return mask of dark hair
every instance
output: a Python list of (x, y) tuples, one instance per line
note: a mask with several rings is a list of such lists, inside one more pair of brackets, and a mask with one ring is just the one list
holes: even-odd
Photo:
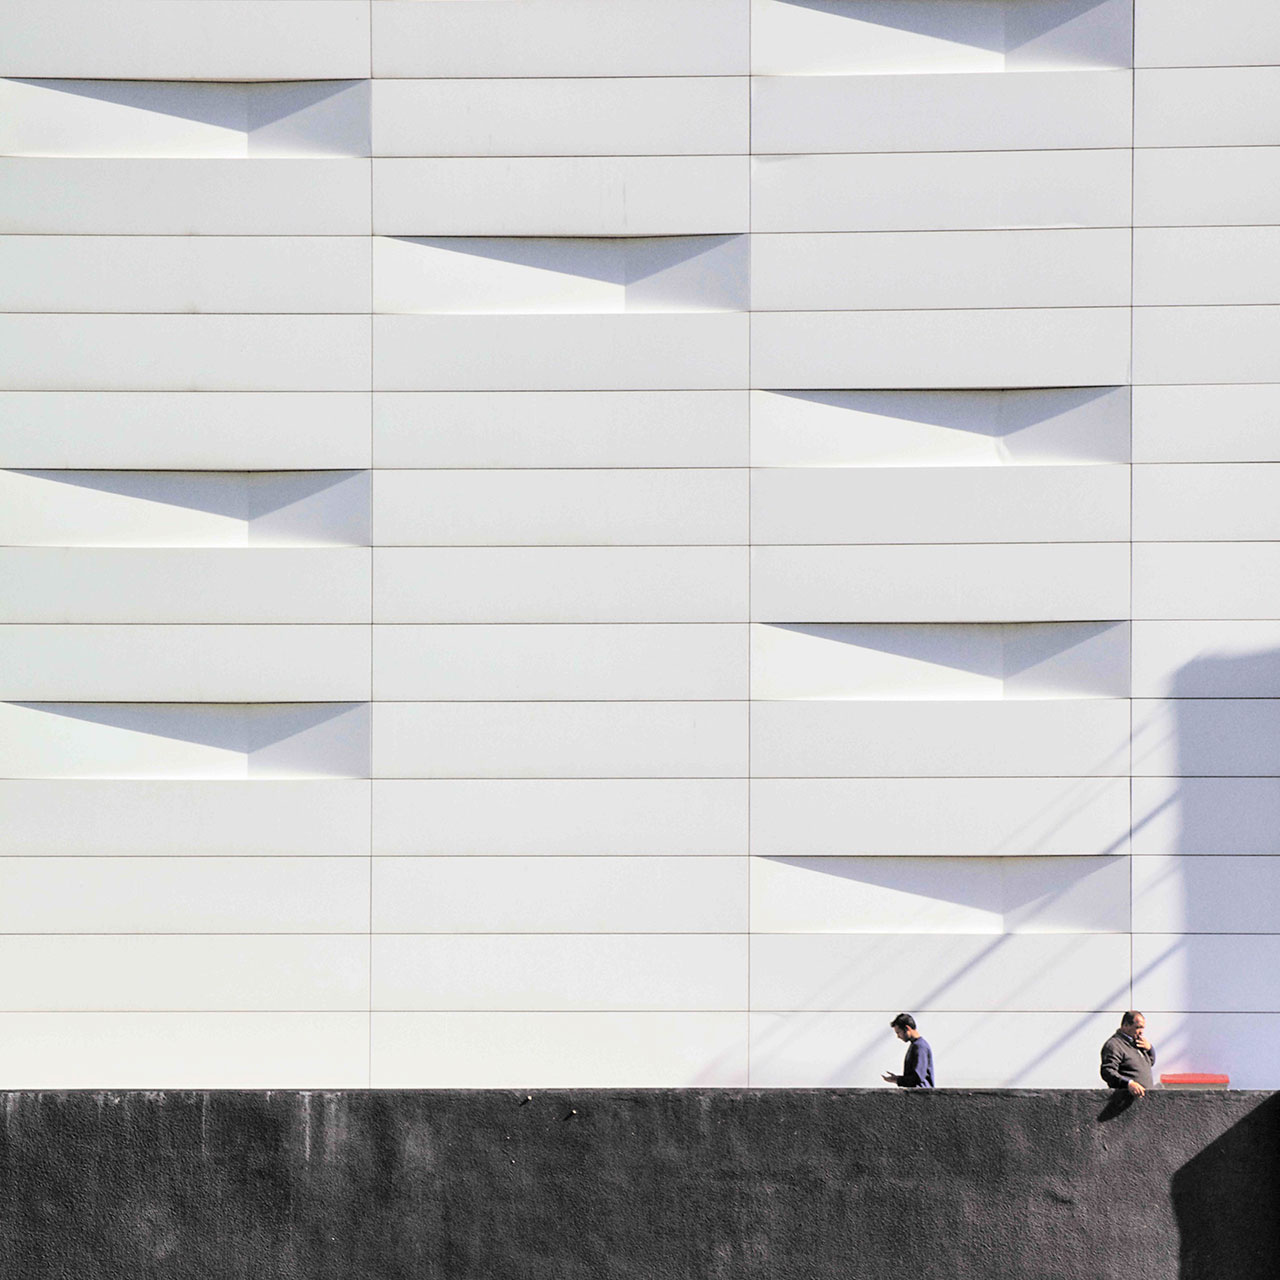
[(1128, 1010), (1123, 1013), (1121, 1021), (1122, 1026), (1135, 1024), (1137, 1017), (1143, 1016), (1140, 1011), (1132, 1010)]
[(916, 1022), (913, 1016), (907, 1013), (900, 1013), (891, 1021), (890, 1026), (895, 1029), (916, 1029)]

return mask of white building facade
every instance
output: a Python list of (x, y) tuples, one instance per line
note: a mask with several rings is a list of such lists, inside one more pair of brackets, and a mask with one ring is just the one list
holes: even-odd
[(1251, 0), (8, 0), (0, 22), (0, 881), (0, 1087), (864, 1086), (900, 1060), (887, 1020), (915, 1011), (946, 1085), (1097, 1087), (1097, 1050), (1126, 1006), (1144, 1009), (1163, 1071), (1223, 1071), (1244, 1088), (1280, 1085), (1280, 5)]

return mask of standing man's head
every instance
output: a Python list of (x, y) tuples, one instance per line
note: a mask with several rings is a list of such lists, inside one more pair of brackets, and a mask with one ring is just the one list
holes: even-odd
[(1121, 1031), (1135, 1039), (1141, 1038), (1145, 1030), (1145, 1017), (1140, 1011), (1124, 1011), (1121, 1022)]
[(919, 1038), (920, 1033), (917, 1029), (916, 1022), (912, 1015), (905, 1013), (900, 1013), (891, 1021), (890, 1025), (898, 1039), (907, 1042)]

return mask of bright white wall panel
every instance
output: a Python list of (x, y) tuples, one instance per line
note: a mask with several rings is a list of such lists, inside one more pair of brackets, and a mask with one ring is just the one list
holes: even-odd
[(991, 938), (962, 935), (796, 935), (760, 934), (751, 938), (751, 1006), (753, 1010), (860, 1010), (892, 1006), (901, 1009), (957, 1010), (1089, 1011), (1109, 1003), (1131, 960), (1127, 935), (1007, 935)]
[(348, 1088), (365, 1086), (368, 1079), (368, 1013), (217, 1013), (56, 1014), (38, 1013), (0, 1015), (0, 1078), (7, 1088), (177, 1089), (184, 1088), (296, 1088), (302, 1080), (314, 1087)]
[(748, 558), (746, 548), (387, 548), (374, 551), (378, 587), (374, 620), (389, 623), (745, 622), (747, 618)]
[(1032, 75), (957, 74), (942, 76), (894, 75), (817, 75), (757, 77), (752, 83), (752, 148), (759, 153), (916, 152), (1125, 147), (1130, 145), (1132, 80), (1129, 72), (1042, 72)]
[(1238, 933), (1277, 934), (1275, 903), (1280, 892), (1280, 858), (1268, 856), (1168, 857), (1149, 856), (1133, 859), (1133, 926), (1135, 933)]
[(379, 857), (374, 864), (374, 927), (379, 931), (405, 933), (708, 933), (743, 932), (746, 924), (747, 881), (744, 861), (726, 858), (397, 858)]
[(244, 623), (369, 622), (369, 551), (354, 549), (185, 549), (9, 548), (0, 550), (0, 621), (30, 623)]
[(1100, 543), (1071, 545), (992, 545), (908, 547), (753, 547), (752, 618), (756, 621), (978, 622), (1119, 619), (1129, 614), (1129, 545)]
[(751, 929), (767, 933), (913, 934), (1126, 933), (1129, 927), (1129, 859), (1122, 857), (1092, 858), (755, 858), (751, 859)]
[(1232, 1089), (1270, 1089), (1274, 1080), (1275, 1044), (1280, 1034), (1280, 1019), (1273, 1014), (1185, 1013), (1154, 1010), (1149, 1017), (1149, 1025), (1159, 1028), (1160, 1072), (1167, 1073), (1210, 1071), (1229, 1074)]
[(701, 467), (745, 465), (748, 459), (747, 396), (743, 391), (658, 391), (654, 392), (493, 392), (377, 393), (374, 398), (374, 453), (379, 467)]
[(374, 1008), (392, 1010), (645, 1010), (660, 1011), (745, 1009), (746, 937), (717, 936), (567, 935), (451, 936), (389, 936), (376, 938), (373, 945)]
[(1140, 147), (1280, 145), (1280, 66), (1213, 68), (1199, 66), (1177, 69), (1140, 70), (1135, 73), (1134, 100), (1134, 145)]
[(1265, 224), (1280, 222), (1280, 147), (1241, 147), (1142, 149), (1134, 151), (1134, 224), (1139, 227), (1152, 226)]
[[(466, 701), (470, 700), (739, 699), (747, 696), (748, 647), (745, 625), (689, 626), (653, 624), (596, 625), (584, 626), (537, 625), (383, 626), (374, 629), (374, 692), (379, 699)], [(5, 631), (0, 628), (0, 653)]]
[(752, 237), (752, 307), (759, 310), (900, 309), (1089, 306), (1129, 305), (1129, 230), (1110, 230), (756, 235)]
[(0, 860), (0, 932), (28, 934), (123, 933), (365, 933), (368, 926), (368, 859), (355, 858), (89, 858), (8, 858)]
[(1135, 699), (1133, 703), (1133, 773), (1144, 776), (1280, 776), (1280, 704), (1268, 698), (1227, 699), (1223, 698), (1198, 699), (1185, 697), (1172, 699)]
[(1172, 383), (1269, 382), (1280, 381), (1280, 306), (1145, 307), (1133, 311), (1134, 381), (1144, 383)]
[(380, 854), (515, 855), (745, 855), (747, 848), (747, 782), (715, 779), (487, 780), (379, 780), (374, 786), (378, 801), (373, 817), (374, 848)]
[(1280, 697), (1280, 620), (1259, 621), (1167, 622), (1141, 622), (1134, 625), (1133, 658), (1133, 692), (1136, 697)]
[(470, 316), (386, 315), (374, 317), (374, 387), (379, 390), (472, 390), (727, 389), (747, 386), (747, 317), (742, 315), (510, 316)]
[[(368, 235), (370, 212), (369, 162), (364, 160), (258, 160), (240, 165), (201, 159), (56, 159), (0, 158), (0, 230), (6, 234), (295, 235)], [(66, 199), (67, 190), (77, 191), (76, 200)]]
[(459, 545), (463, 546), (580, 545), (742, 544), (748, 540), (748, 484), (745, 469), (614, 469), (602, 470), (503, 470), (381, 471), (374, 476), (374, 544), (379, 545)]
[(0, 387), (16, 389), (86, 390), (357, 390), (368, 385), (370, 352), (369, 321), (355, 316), (201, 316), (0, 315)]
[(256, 237), (38, 236), (0, 236), (0, 308), (5, 312), (368, 313), (370, 278), (368, 245), (356, 237)]
[(374, 162), (374, 231), (383, 235), (605, 236), (719, 234), (748, 231), (749, 162), (746, 157), (678, 156), (674, 157), (598, 157), (379, 159)]
[(1139, 228), (1134, 231), (1134, 300), (1136, 305), (1252, 304), (1273, 302), (1280, 294), (1280, 227)]
[(1037, 151), (843, 155), (756, 156), (752, 159), (752, 229), (757, 232), (829, 232), (1059, 227), (1112, 227), (1129, 225), (1132, 158), (1128, 150), (1110, 149), (1047, 153)]
[(1033, 776), (1117, 775), (1128, 772), (1129, 706), (1123, 699), (1063, 700), (947, 703), (846, 701), (757, 702), (751, 710), (751, 768), (754, 776), (796, 777)]
[(1034, 778), (826, 779), (753, 779), (751, 785), (752, 852), (761, 856), (866, 855), (914, 857), (932, 855), (975, 857), (1114, 853), (1126, 851), (1129, 822), (1129, 779)]
[(1144, 854), (1280, 854), (1280, 828), (1274, 820), (1280, 801), (1280, 778), (1133, 778), (1134, 852)]
[(1171, 465), (1144, 465), (1133, 468), (1133, 507), (1134, 537), (1146, 541), (1268, 541), (1280, 538), (1280, 467), (1273, 463), (1209, 464), (1181, 464)]
[(1135, 62), (1139, 67), (1162, 66), (1254, 65), (1280, 62), (1280, 12), (1266, 0), (1135, 0), (1136, 33)]
[[(373, 82), (373, 154), (381, 156), (444, 156), (697, 155), (744, 154), (748, 149), (749, 115), (748, 80), (744, 77), (679, 77), (610, 79), (594, 73), (587, 79), (491, 79), (379, 80)], [(591, 26), (598, 30), (600, 15), (594, 12)]]
[(1280, 546), (1271, 543), (1197, 544), (1191, 543), (1133, 544), (1133, 609), (1135, 618), (1162, 619), (1268, 619), (1280, 615)]
[[(761, 387), (815, 388), (844, 387), (1033, 387), (1114, 385), (1129, 380), (1129, 314), (1125, 308), (760, 313), (753, 317), (751, 339), (753, 385)], [(1149, 337), (1150, 355), (1136, 357), (1147, 381), (1171, 380), (1158, 375), (1168, 366), (1161, 335)], [(1228, 362), (1234, 368), (1242, 363), (1238, 355)], [(1135, 332), (1142, 333), (1142, 322), (1135, 319)]]
[(370, 783), (340, 780), (257, 780), (240, 782), (0, 780), (0, 800), (6, 819), (0, 830), (0, 853), (7, 855), (259, 855), (356, 856), (368, 853), (370, 845)]
[(0, 392), (0, 462), (9, 467), (56, 468), (228, 469), (233, 468), (287, 469), (300, 467), (363, 468), (370, 464), (368, 393)]
[(581, 702), (577, 703), (379, 703), (374, 712), (374, 774), (379, 777), (537, 778), (542, 777), (730, 777), (746, 774), (746, 703)]
[(444, 77), (745, 75), (749, 68), (749, 12), (746, 0), (703, 0), (692, 6), (685, 0), (613, 0), (603, 11), (595, 0), (494, 0), (481, 4), (422, 4), (404, 0), (378, 0), (372, 5), (375, 74), (380, 77)]
[(747, 1084), (747, 1033), (745, 1013), (631, 1012), (623, 1013), (374, 1013), (372, 1021), (372, 1083), (374, 1087), (459, 1088), (667, 1087), (741, 1087)]
[[(1135, 462), (1217, 462), (1280, 461), (1280, 434), (1274, 427), (1280, 419), (1280, 385), (1154, 386), (1135, 388), (1133, 399), (1133, 454)], [(1260, 271), (1264, 264), (1254, 261), (1253, 268)]]
[(1125, 467), (997, 467), (755, 468), (751, 477), (752, 542), (768, 544), (1046, 542), (1099, 541), (1128, 538), (1129, 469)]
[(0, 938), (0, 1009), (7, 1011), (289, 1010), (293, 1011), (358, 1010), (368, 1004), (369, 961), (367, 940), (359, 937), (240, 936), (229, 937), (195, 936), (21, 936)]
[(93, 0), (10, 0), (8, 49), (0, 65), (5, 75), (33, 77), (76, 75), (101, 79), (217, 79), (280, 80), (357, 78), (369, 75), (369, 6), (359, 0), (262, 0), (249, 5), (233, 0), (117, 0), (108, 7)]
[(1275, 978), (1280, 969), (1280, 937), (1249, 935), (1208, 935), (1152, 934), (1133, 937), (1134, 1001), (1138, 1006), (1193, 1012), (1276, 1012), (1280, 1007), (1280, 986)]

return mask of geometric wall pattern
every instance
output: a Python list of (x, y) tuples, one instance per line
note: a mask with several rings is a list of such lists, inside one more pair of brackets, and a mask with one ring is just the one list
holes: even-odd
[(870, 1085), (899, 1059), (886, 1022), (902, 1008), (919, 1014), (944, 1084), (1097, 1087), (1097, 1051), (1124, 1006), (1144, 1008), (1163, 1070), (1222, 1070), (1246, 1088), (1280, 1080), (1280, 8), (1265, 0), (9, 0), (0, 94), (0, 1087)]

